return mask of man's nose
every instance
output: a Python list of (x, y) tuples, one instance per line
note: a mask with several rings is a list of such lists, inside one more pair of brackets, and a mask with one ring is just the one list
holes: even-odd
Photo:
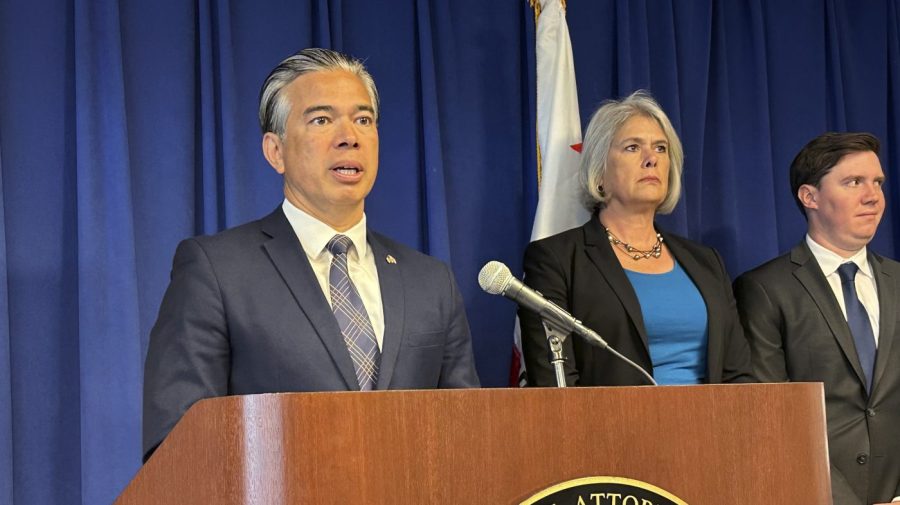
[(342, 120), (337, 122), (337, 128), (335, 141), (337, 147), (346, 148), (355, 148), (359, 147), (357, 135), (355, 130), (351, 121)]
[(867, 204), (876, 203), (882, 198), (883, 194), (882, 189), (880, 185), (876, 183), (870, 183), (865, 185), (866, 190), (863, 195), (863, 202)]

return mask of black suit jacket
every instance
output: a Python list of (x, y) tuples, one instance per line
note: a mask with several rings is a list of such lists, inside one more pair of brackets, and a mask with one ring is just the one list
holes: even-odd
[[(226, 395), (283, 392), (359, 390), (352, 360), (332, 311), (292, 227), (280, 208), (265, 218), (214, 235), (183, 240), (176, 251), (170, 283), (151, 334), (144, 379), (144, 443), (145, 457), (160, 443), (186, 410), (199, 399)], [(377, 389), (405, 389), (479, 387), (464, 306), (451, 271), (441, 262), (368, 230), (367, 240), (375, 256), (383, 307), (385, 325)]]
[(889, 501), (900, 493), (900, 347), (896, 343), (900, 329), (900, 263), (869, 253), (868, 259), (875, 277), (880, 307), (879, 338), (872, 392), (868, 397), (852, 335), (838, 303), (818, 263), (804, 241), (790, 252), (740, 276), (735, 282), (735, 291), (741, 316), (751, 348), (754, 372), (760, 380), (771, 382), (795, 381), (824, 383), (830, 456), (832, 468), (832, 486), (835, 505), (868, 504)]
[[(525, 282), (596, 331), (614, 348), (652, 374), (652, 366), (641, 306), (596, 214), (584, 226), (529, 244), (524, 260)], [(720, 256), (712, 249), (670, 234), (663, 233), (665, 244), (697, 287), (706, 304), (708, 318), (707, 383), (753, 381), (750, 371), (750, 353), (739, 322), (731, 289), (731, 282)], [(647, 384), (641, 374), (609, 353), (575, 336), (566, 339), (564, 347), (567, 382), (571, 385), (601, 386)], [(539, 317), (524, 309), (519, 312), (527, 374), (530, 385), (555, 386), (555, 375), (548, 359), (549, 346)]]

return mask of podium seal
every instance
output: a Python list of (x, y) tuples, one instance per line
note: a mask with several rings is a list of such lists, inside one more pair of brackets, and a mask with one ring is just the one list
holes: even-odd
[(651, 484), (637, 480), (619, 477), (600, 476), (580, 478), (560, 483), (540, 491), (524, 501), (519, 505), (688, 505), (686, 502), (665, 490)]

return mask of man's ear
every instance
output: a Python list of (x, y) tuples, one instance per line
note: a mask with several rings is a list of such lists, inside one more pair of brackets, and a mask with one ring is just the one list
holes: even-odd
[(808, 184), (804, 184), (799, 187), (797, 196), (799, 200), (804, 207), (808, 209), (818, 209), (818, 190), (815, 186)]
[(275, 170), (278, 173), (283, 175), (285, 170), (284, 165), (284, 152), (282, 139), (276, 134), (272, 132), (266, 132), (262, 139), (262, 149), (264, 156), (269, 163)]

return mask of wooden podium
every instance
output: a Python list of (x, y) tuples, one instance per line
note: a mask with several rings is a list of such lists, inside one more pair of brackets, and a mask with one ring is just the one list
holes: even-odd
[(192, 407), (117, 500), (117, 504), (462, 504), (518, 504), (535, 493), (563, 481), (590, 476), (617, 476), (646, 482), (670, 492), (690, 505), (831, 503), (822, 384), (780, 384), (542, 389), (499, 389), (272, 394), (205, 399)]

